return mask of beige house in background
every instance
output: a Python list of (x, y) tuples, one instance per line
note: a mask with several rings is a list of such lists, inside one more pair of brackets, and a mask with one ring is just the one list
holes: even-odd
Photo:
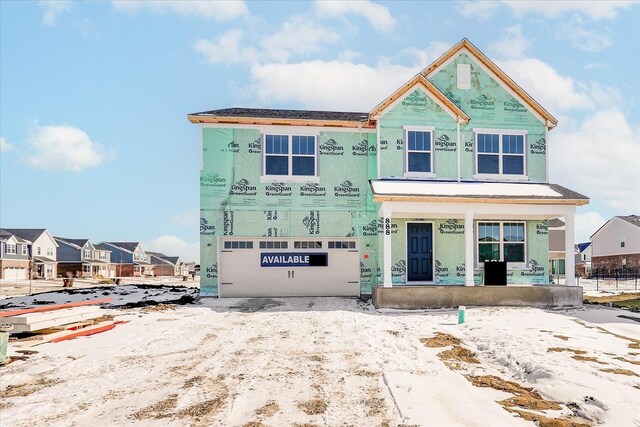
[(640, 215), (628, 215), (626, 216), (614, 216), (591, 236), (592, 245), (592, 268), (593, 272), (599, 271), (605, 273), (612, 273), (616, 271), (623, 271), (627, 270), (640, 271)]

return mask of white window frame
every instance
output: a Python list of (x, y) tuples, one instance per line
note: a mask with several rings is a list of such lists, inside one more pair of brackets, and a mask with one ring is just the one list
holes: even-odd
[(54, 251), (53, 247), (47, 247), (47, 256), (54, 256)]
[(17, 255), (17, 244), (6, 243), (5, 248), (5, 253), (8, 255)]
[(22, 254), (23, 256), (27, 255), (27, 245), (22, 245)]
[[(262, 169), (260, 182), (319, 182), (319, 136), (317, 132), (302, 132), (298, 131), (294, 132), (288, 131), (283, 132), (276, 130), (271, 131), (265, 131), (261, 133), (262, 153)], [(286, 155), (288, 159), (288, 175), (266, 175), (266, 160), (267, 156), (266, 149), (266, 139), (267, 135), (287, 136), (288, 140), (288, 152)], [(314, 157), (314, 175), (293, 175), (293, 136), (314, 137), (314, 152), (313, 156), (307, 155), (295, 155), (295, 157)], [(281, 154), (278, 156), (285, 156)]]
[(39, 255), (40, 257), (41, 253), (41, 247), (39, 246), (37, 246), (37, 255)]
[[(477, 267), (484, 268), (484, 262), (479, 259), (480, 255), (479, 244), (495, 243), (499, 244), (500, 257), (500, 261), (504, 261), (504, 244), (509, 243), (524, 244), (524, 260), (521, 262), (507, 262), (509, 267), (522, 268), (526, 268), (528, 256), (527, 231), (527, 225), (526, 221), (518, 220), (481, 220), (476, 222), (475, 227), (475, 247), (476, 255), (475, 259)], [(482, 242), (479, 240), (480, 236), (479, 229), (480, 224), (489, 224), (492, 223), (498, 223), (500, 226), (500, 238), (498, 242)], [(524, 229), (524, 242), (506, 242), (504, 239), (504, 223), (515, 224), (522, 224)]]
[[(499, 129), (473, 128), (474, 142), (474, 179), (494, 179), (519, 181), (528, 180), (527, 157), (527, 138), (528, 132), (525, 130)], [(479, 173), (478, 162), (479, 153), (478, 146), (478, 134), (495, 134), (499, 135), (499, 153), (490, 153), (490, 155), (498, 155), (499, 173), (497, 174)], [(503, 156), (523, 156), (523, 175), (507, 174), (503, 174)], [(523, 154), (503, 153), (503, 135), (510, 135), (523, 136)]]
[(83, 257), (86, 258), (91, 258), (91, 250), (89, 249), (84, 249)]
[[(403, 126), (404, 158), (404, 177), (432, 178), (435, 177), (434, 166), (435, 168), (435, 142), (434, 138), (435, 132), (435, 127), (431, 126)], [(410, 150), (413, 152), (428, 152), (430, 155), (430, 172), (413, 172), (408, 170), (409, 164), (409, 159), (408, 133), (409, 131), (420, 132), (430, 132), (431, 150), (429, 151)]]

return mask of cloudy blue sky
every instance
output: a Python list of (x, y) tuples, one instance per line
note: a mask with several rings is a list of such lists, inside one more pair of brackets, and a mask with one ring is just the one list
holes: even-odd
[(465, 36), (490, 57), (560, 121), (549, 136), (550, 180), (592, 197), (591, 204), (578, 210), (576, 239), (583, 242), (611, 215), (640, 214), (640, 3), (624, 1), (597, 1), (375, 2), (331, 2), (47, 1), (0, 1), (0, 226), (5, 227), (46, 227), (56, 235), (100, 240), (137, 240), (146, 247), (195, 260), (198, 252), (198, 128), (187, 121), (187, 113), (232, 106), (367, 111)]

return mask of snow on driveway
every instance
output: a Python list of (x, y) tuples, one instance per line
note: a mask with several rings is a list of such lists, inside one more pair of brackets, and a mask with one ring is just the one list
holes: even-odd
[[(612, 426), (640, 425), (640, 330), (639, 315), (620, 310), (597, 307), (568, 311), (551, 311), (523, 308), (467, 308), (467, 323), (456, 325), (457, 312), (449, 310), (403, 312), (391, 310), (379, 311), (355, 299), (325, 298), (291, 298), (287, 299), (205, 299), (200, 303), (161, 311), (145, 308), (112, 310), (119, 320), (131, 320), (111, 331), (89, 337), (32, 348), (39, 352), (1, 368), (0, 402), (2, 426), (141, 425), (289, 426), (294, 425), (341, 426), (407, 425), (444, 426), (534, 426), (495, 402), (513, 396), (507, 392), (473, 386), (465, 376), (495, 375), (533, 389), (547, 399), (562, 403), (562, 410), (550, 412), (558, 418), (575, 417)], [(451, 334), (476, 355), (480, 364), (464, 364), (461, 370), (450, 370), (437, 355), (444, 349), (426, 347), (419, 339), (432, 337), (437, 331)]]

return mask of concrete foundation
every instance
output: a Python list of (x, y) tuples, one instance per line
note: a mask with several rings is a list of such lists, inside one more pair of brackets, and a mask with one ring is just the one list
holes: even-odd
[(581, 307), (583, 302), (583, 288), (578, 286), (566, 286), (539, 285), (535, 286), (476, 286), (472, 287), (458, 286), (413, 286), (375, 287), (372, 294), (373, 304), (378, 308), (411, 309), (442, 308), (465, 306), (525, 306), (545, 308), (576, 307)]

